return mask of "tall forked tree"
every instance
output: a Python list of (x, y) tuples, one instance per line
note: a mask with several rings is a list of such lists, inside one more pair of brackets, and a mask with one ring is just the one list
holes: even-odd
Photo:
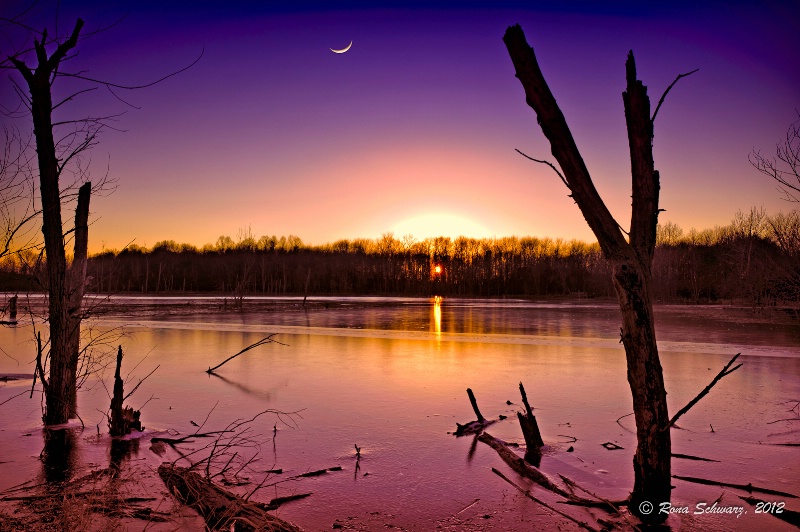
[(613, 278), (622, 316), (621, 339), (626, 352), (628, 380), (632, 394), (638, 446), (634, 458), (634, 485), (630, 500), (631, 510), (646, 522), (662, 522), (667, 515), (659, 511), (660, 504), (670, 501), (671, 444), (665, 386), (656, 343), (651, 295), (651, 268), (656, 238), (659, 190), (659, 173), (655, 170), (652, 149), (654, 113), (651, 118), (647, 89), (637, 77), (633, 52), (629, 53), (626, 64), (626, 88), (623, 98), (630, 151), (632, 179), (632, 215), (628, 240), (600, 197), (559, 107), (543, 76), (532, 48), (527, 42), (520, 25), (508, 28), (503, 38), (526, 96), (526, 100), (536, 113), (539, 124), (563, 173), (559, 173), (597, 239), (605, 257), (613, 265)]
[(51, 89), (61, 63), (77, 43), (84, 22), (79, 18), (69, 38), (57, 46), (54, 52), (48, 56), (46, 46), (55, 44), (48, 40), (46, 29), (34, 43), (35, 65), (31, 67), (17, 57), (8, 58), (24, 79), (30, 96), (25, 99), (32, 115), (38, 162), (42, 217), (47, 273), (49, 341), (49, 378), (42, 373), (42, 360), (36, 361), (45, 392), (45, 406), (44, 421), (46, 425), (62, 424), (77, 413), (76, 400), (82, 301), (85, 283), (89, 204), (91, 184), (86, 182), (80, 189), (75, 217), (74, 256), (71, 268), (67, 267), (64, 232), (61, 209), (62, 199), (59, 178), (68, 161), (93, 143), (94, 134), (89, 133), (77, 147), (59, 159), (54, 138), (52, 114), (54, 108)]

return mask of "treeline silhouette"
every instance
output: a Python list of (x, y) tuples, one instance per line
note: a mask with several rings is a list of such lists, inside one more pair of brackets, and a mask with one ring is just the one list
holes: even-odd
[[(136, 293), (217, 292), (241, 298), (250, 295), (385, 295), (515, 296), (538, 297), (547, 296), (614, 297), (611, 273), (597, 245), (574, 240), (527, 237), (510, 237), (487, 239), (437, 237), (418, 241), (409, 235), (399, 239), (388, 233), (377, 239), (340, 240), (330, 244), (310, 246), (297, 237), (254, 236), (249, 231), (241, 232), (237, 240), (226, 236), (201, 248), (165, 240), (148, 249), (132, 245), (121, 251), (108, 251), (89, 258), (90, 291), (105, 293)], [(734, 300), (758, 306), (792, 303), (800, 300), (800, 211), (768, 216), (763, 209), (753, 209), (748, 213), (738, 212), (729, 226), (686, 232), (671, 222), (659, 226), (652, 289), (656, 299), (663, 301), (711, 302), (721, 300)], [(4, 278), (0, 278), (0, 287), (12, 277), (35, 278), (37, 263), (16, 258), (3, 263)]]

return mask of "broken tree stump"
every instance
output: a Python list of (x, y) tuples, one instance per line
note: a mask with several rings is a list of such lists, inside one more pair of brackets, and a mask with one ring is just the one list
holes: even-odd
[(520, 382), (519, 387), (525, 411), (524, 413), (518, 412), (517, 415), (523, 434), (525, 440), (528, 453), (541, 454), (541, 449), (544, 445), (536, 419), (529, 404), (525, 390), (522, 382)]
[[(469, 434), (476, 434), (481, 432), (486, 427), (496, 422), (498, 420), (488, 420), (480, 413), (475, 396), (472, 390), (468, 387), (467, 392), (470, 403), (477, 418), (477, 420), (469, 422), (465, 424), (456, 423), (457, 428), (454, 434), (457, 436), (463, 436)], [(505, 419), (505, 417), (501, 417), (500, 419)]]
[(3, 313), (7, 309), (8, 310), (9, 318), (8, 320), (0, 320), (0, 325), (17, 325), (17, 306), (18, 296), (14, 295), (9, 299), (7, 304), (6, 309), (3, 309)]
[(472, 407), (476, 415), (478, 421), (482, 423), (486, 420), (481, 413), (478, 407), (476, 399), (472, 390), (469, 388), (466, 390)]
[(109, 418), (109, 429), (111, 436), (123, 436), (131, 433), (132, 429), (139, 431), (143, 430), (140, 420), (140, 411), (137, 411), (130, 407), (124, 407), (123, 404), (125, 398), (123, 381), (121, 377), (121, 366), (123, 355), (121, 346), (119, 346), (117, 356), (113, 394), (111, 405), (111, 410)]
[(158, 473), (169, 490), (180, 503), (190, 506), (202, 516), (210, 530), (228, 530), (236, 532), (264, 531), (273, 532), (301, 532), (300, 528), (270, 514), (258, 503), (246, 500), (219, 487), (203, 476), (186, 468), (165, 463), (158, 467)]

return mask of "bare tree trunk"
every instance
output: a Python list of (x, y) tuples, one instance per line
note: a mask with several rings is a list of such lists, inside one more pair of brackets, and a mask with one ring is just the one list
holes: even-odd
[(83, 21), (79, 19), (69, 39), (59, 46), (48, 59), (45, 47), (47, 40), (46, 32), (34, 45), (38, 64), (34, 70), (15, 58), (9, 58), (27, 83), (31, 96), (30, 100), (38, 160), (46, 258), (49, 302), (50, 354), (50, 374), (44, 419), (46, 425), (65, 423), (75, 413), (71, 399), (75, 394), (76, 376), (71, 370), (71, 356), (69, 340), (69, 304), (59, 182), (61, 168), (56, 154), (52, 118), (51, 78), (68, 51), (76, 46)]
[[(74, 249), (74, 256), (69, 277), (68, 312), (68, 338), (70, 363), (69, 372), (77, 377), (80, 355), (80, 338), (82, 315), (82, 304), (85, 290), (87, 265), (89, 205), (91, 192), (91, 182), (86, 182), (79, 189), (75, 218)], [(77, 381), (76, 385), (71, 387), (71, 393), (69, 404), (73, 414), (77, 412)]]
[(670, 486), (671, 448), (665, 386), (656, 344), (651, 297), (651, 269), (655, 240), (658, 210), (659, 174), (654, 169), (652, 150), (653, 127), (646, 88), (636, 77), (635, 61), (631, 51), (626, 62), (627, 91), (623, 94), (631, 157), (632, 179), (632, 210), (630, 242), (626, 240), (617, 223), (598, 194), (561, 111), (544, 78), (532, 49), (527, 42), (519, 25), (507, 29), (504, 39), (516, 71), (525, 91), (527, 103), (535, 110), (540, 127), (551, 145), (551, 150), (563, 172), (559, 174), (595, 235), (606, 258), (613, 265), (613, 278), (622, 316), (622, 341), (626, 350), (628, 381), (631, 389), (637, 429), (637, 449), (634, 459), (634, 486), (631, 498), (631, 509), (645, 521), (660, 522), (667, 516), (657, 511), (659, 504), (670, 500)]

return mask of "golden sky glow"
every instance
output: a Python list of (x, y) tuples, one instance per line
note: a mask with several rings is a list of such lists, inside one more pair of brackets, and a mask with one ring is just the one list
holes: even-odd
[[(640, 75), (654, 104), (678, 73), (701, 69), (674, 86), (657, 117), (654, 142), (655, 165), (661, 174), (660, 221), (672, 221), (686, 230), (729, 224), (736, 211), (762, 205), (771, 213), (790, 209), (770, 181), (751, 168), (746, 157), (755, 148), (770, 154), (796, 115), (800, 67), (796, 44), (797, 10), (762, 9), (746, 3), (680, 4), (681, 9), (634, 2), (622, 9), (588, 1), (584, 9), (538, 6), (533, 3), (465, 9), (382, 9), (365, 3), (357, 9), (276, 7), (271, 3), (210, 3), (195, 11), (175, 2), (134, 3), (126, 16), (126, 8), (77, 1), (58, 5), (60, 19), (85, 18), (88, 31), (114, 25), (82, 43), (70, 67), (94, 78), (134, 85), (157, 79), (204, 55), (194, 67), (157, 85), (125, 96), (136, 108), (126, 106), (110, 93), (78, 98), (55, 110), (54, 120), (122, 114), (91, 152), (93, 180), (107, 173), (118, 184), (114, 194), (92, 198), (90, 252), (169, 240), (201, 246), (249, 227), (254, 235), (295, 235), (311, 245), (344, 239), (375, 238), (392, 231), (397, 238), (534, 236), (595, 241), (567, 189), (549, 168), (530, 162), (514, 152), (515, 147), (536, 158), (551, 159), (550, 147), (536, 124), (501, 38), (508, 24), (520, 23), (529, 37), (598, 190), (621, 227), (627, 229), (630, 218), (630, 164), (622, 98), (627, 52), (634, 50)], [(11, 110), (19, 105), (15, 93), (0, 90), (0, 104)], [(67, 83), (54, 85), (56, 100), (72, 92)], [(34, 27), (53, 26), (52, 10), (47, 13)], [(355, 43), (346, 53), (331, 53), (349, 42)], [(30, 129), (30, 116), (23, 116), (17, 125)]]
[(397, 238), (407, 235), (412, 235), (419, 240), (431, 237), (446, 236), (453, 238), (460, 236), (468, 236), (474, 238), (485, 238), (495, 236), (489, 229), (467, 217), (444, 213), (431, 213), (416, 216), (406, 219), (395, 225), (391, 228)]

